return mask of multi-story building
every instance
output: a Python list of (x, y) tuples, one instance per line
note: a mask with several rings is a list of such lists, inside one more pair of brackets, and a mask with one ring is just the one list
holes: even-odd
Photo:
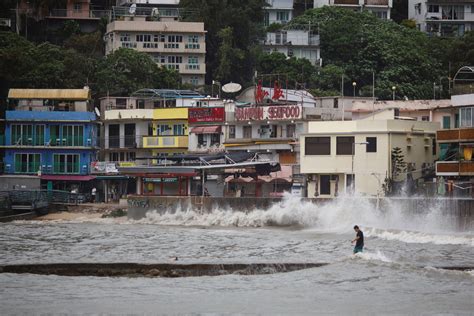
[(357, 11), (367, 10), (372, 12), (378, 17), (382, 19), (390, 19), (390, 13), (393, 6), (393, 0), (314, 0), (314, 8), (318, 8), (327, 5), (340, 7)]
[[(470, 195), (474, 193), (474, 163), (473, 159), (474, 143), (474, 94), (463, 94), (461, 95), (455, 95), (451, 97), (452, 104), (459, 114), (459, 125), (454, 128), (448, 128), (437, 131), (436, 139), (440, 149), (439, 159), (436, 163), (436, 176), (443, 177), (444, 184), (451, 181), (457, 185), (456, 189), (451, 186), (451, 190), (457, 192), (457, 195)], [(447, 192), (446, 187), (443, 192)]]
[(197, 107), (188, 109), (189, 137), (189, 147), (188, 149), (190, 153), (210, 154), (211, 153), (223, 152), (225, 149), (223, 145), (223, 141), (225, 114), (225, 109), (224, 105), (219, 107)]
[[(313, 122), (308, 123), (308, 133), (300, 136), (301, 152), (301, 173), (306, 175), (307, 183), (306, 192), (308, 197), (317, 197), (328, 198), (352, 191), (362, 194), (376, 196), (384, 194), (383, 185), (387, 177), (399, 181), (407, 179), (408, 174), (413, 181), (423, 178), (426, 174), (425, 170), (430, 170), (436, 158), (436, 151), (435, 134), (439, 127), (439, 123), (395, 119), (395, 110), (387, 110), (365, 119), (355, 121)], [(392, 153), (405, 161), (405, 166), (400, 166), (400, 172), (393, 171), (394, 163), (392, 159)]]
[(8, 97), (15, 110), (6, 110), (4, 143), (3, 147), (5, 152), (4, 163), (4, 173), (11, 175), (28, 175), (40, 178), (43, 185), (49, 189), (67, 189), (76, 188), (83, 191), (88, 189), (90, 180), (92, 180), (89, 167), (91, 162), (95, 160), (98, 147), (97, 138), (98, 132), (95, 112), (89, 112), (90, 89), (10, 89)]
[(320, 64), (320, 40), (316, 29), (304, 28), (299, 27), (293, 28), (286, 27), (276, 32), (267, 32), (266, 38), (263, 42), (263, 50), (268, 53), (277, 52), (285, 54), (286, 57), (307, 58), (313, 65)]
[(181, 74), (182, 82), (195, 86), (203, 85), (206, 72), (205, 56), (206, 52), (204, 22), (182, 22), (177, 20), (178, 10), (146, 7), (134, 8), (114, 7), (111, 21), (107, 26), (107, 32), (105, 36), (106, 46), (106, 55), (120, 48), (129, 48), (149, 54), (158, 65), (177, 70)]
[(274, 23), (285, 24), (292, 20), (293, 16), (293, 12), (294, 0), (269, 0), (265, 2), (268, 4), (264, 8), (264, 26), (268, 26)]
[(438, 36), (461, 36), (468, 31), (474, 30), (474, 2), (471, 0), (409, 0), (408, 15), (409, 19), (415, 20), (418, 29), (431, 35)]
[(229, 192), (244, 192), (244, 196), (281, 196), (284, 191), (289, 191), (294, 187), (300, 186), (303, 181), (300, 176), (298, 161), (299, 161), (299, 148), (298, 137), (307, 131), (308, 120), (316, 116), (317, 109), (289, 102), (265, 106), (234, 106), (226, 115), (224, 138), (223, 144), (227, 152), (253, 152), (258, 154), (261, 158), (281, 163), (281, 171), (273, 173), (269, 176), (261, 176), (254, 178), (230, 177), (226, 179)]

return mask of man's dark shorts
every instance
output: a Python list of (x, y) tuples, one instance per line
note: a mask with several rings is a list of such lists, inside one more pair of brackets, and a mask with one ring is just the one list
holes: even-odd
[(363, 252), (363, 246), (355, 246), (353, 252), (355, 254), (359, 252)]

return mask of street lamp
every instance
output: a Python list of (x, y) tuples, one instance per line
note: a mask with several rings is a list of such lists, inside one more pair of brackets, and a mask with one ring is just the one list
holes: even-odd
[(221, 83), (218, 81), (213, 80), (212, 83), (212, 85), (211, 90), (212, 88), (211, 94), (213, 97), (213, 91), (214, 85), (218, 85), (219, 87), (219, 89), (217, 95), (218, 99), (221, 97), (219, 97), (220, 95)]
[(355, 98), (355, 91), (357, 84), (355, 81), (353, 83), (352, 81), (353, 89), (353, 95)]
[(395, 92), (397, 88), (396, 86), (392, 86), (392, 95), (394, 101), (395, 99)]
[(367, 145), (370, 143), (366, 142), (353, 142), (352, 145), (352, 165), (351, 169), (352, 181), (351, 185), (352, 193), (354, 193), (355, 185), (354, 167), (354, 159), (355, 149), (355, 145)]

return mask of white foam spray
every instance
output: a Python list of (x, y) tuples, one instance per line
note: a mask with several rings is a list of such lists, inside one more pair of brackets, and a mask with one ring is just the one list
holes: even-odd
[(395, 199), (388, 202), (383, 210), (378, 210), (372, 201), (364, 197), (356, 196), (342, 197), (326, 202), (315, 204), (287, 194), (280, 203), (275, 204), (268, 210), (257, 209), (247, 212), (215, 208), (209, 212), (203, 212), (193, 209), (180, 209), (164, 213), (156, 211), (148, 212), (145, 218), (135, 222), (151, 224), (197, 226), (226, 226), (249, 227), (276, 226), (297, 226), (323, 233), (347, 233), (350, 228), (356, 224), (362, 227), (368, 236), (411, 243), (461, 244), (470, 246), (474, 246), (474, 235), (467, 233), (460, 235), (456, 230), (455, 219), (444, 216), (440, 207), (435, 206), (428, 210), (423, 210), (414, 214), (402, 209)]

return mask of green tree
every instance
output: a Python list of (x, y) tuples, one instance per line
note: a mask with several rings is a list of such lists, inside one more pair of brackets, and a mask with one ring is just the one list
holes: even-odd
[[(204, 21), (206, 32), (206, 81), (209, 85), (218, 74), (223, 84), (232, 81), (247, 85), (251, 83), (255, 66), (255, 57), (252, 53), (254, 47), (263, 33), (263, 6), (267, 5), (264, 0), (181, 0), (180, 5), (185, 15), (185, 20), (190, 21)], [(226, 60), (218, 57), (218, 55), (223, 53), (220, 47), (226, 38), (228, 41), (229, 34), (223, 34), (219, 32), (228, 27), (232, 32), (231, 50), (227, 43), (226, 53), (237, 58), (237, 60), (232, 60), (229, 66)], [(222, 71), (230, 66), (230, 71)], [(226, 63), (227, 65), (220, 66), (220, 63)]]
[(175, 71), (162, 67), (160, 68), (151, 58), (148, 54), (140, 52), (130, 49), (120, 48), (107, 56), (99, 62), (95, 74), (96, 85), (95, 88), (99, 96), (109, 95), (122, 95), (126, 96), (137, 90), (144, 88), (167, 88), (176, 87), (179, 83), (179, 74)]
[(357, 81), (357, 87), (372, 86), (372, 72), (375, 72), (376, 79), (375, 88), (376, 97), (380, 99), (391, 99), (391, 86), (396, 86), (398, 98), (406, 97), (413, 99), (431, 98), (433, 83), (437, 81), (442, 73), (441, 62), (432, 56), (430, 49), (430, 39), (423, 33), (417, 30), (404, 27), (393, 22), (380, 19), (370, 12), (356, 12), (335, 7), (326, 6), (318, 9), (309, 10), (303, 15), (295, 19), (290, 23), (305, 24), (310, 23), (319, 26), (321, 44), (321, 56), (326, 67), (332, 65), (342, 68), (346, 77), (344, 90), (346, 94), (352, 94), (352, 81)]

